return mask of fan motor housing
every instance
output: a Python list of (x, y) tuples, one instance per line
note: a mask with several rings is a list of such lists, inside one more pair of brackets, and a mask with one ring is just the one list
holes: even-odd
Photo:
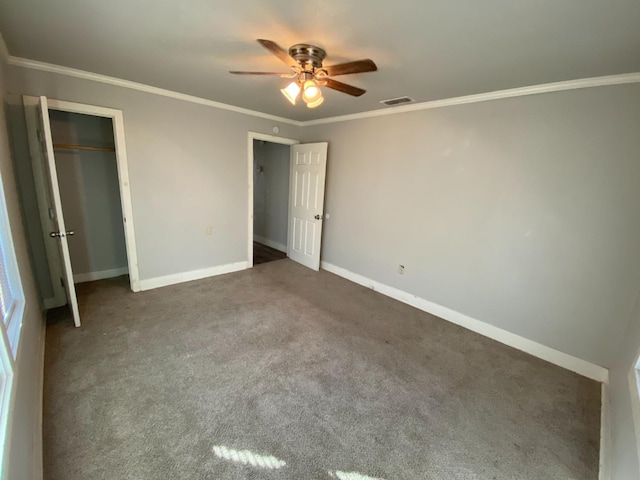
[(317, 46), (306, 44), (297, 44), (290, 47), (288, 52), (291, 57), (303, 67), (308, 65), (314, 68), (322, 68), (322, 62), (326, 56), (325, 50)]

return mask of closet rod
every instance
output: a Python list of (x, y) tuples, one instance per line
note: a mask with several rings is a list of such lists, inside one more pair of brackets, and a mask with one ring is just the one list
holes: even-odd
[(115, 147), (108, 147), (86, 146), (82, 145), (60, 144), (54, 144), (53, 147), (58, 149), (79, 150), (101, 151), (110, 152), (115, 152)]

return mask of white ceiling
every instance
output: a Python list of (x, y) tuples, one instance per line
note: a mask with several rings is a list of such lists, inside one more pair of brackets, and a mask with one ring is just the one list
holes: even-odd
[[(0, 28), (11, 55), (80, 69), (142, 83), (297, 120), (307, 120), (383, 108), (379, 100), (407, 95), (421, 102), (511, 88), (581, 78), (640, 71), (640, 0), (396, 0), (390, 1), (306, 0), (297, 2), (281, 0), (186, 0), (166, 2), (155, 0), (1, 0), (0, 5)], [(325, 65), (369, 57), (377, 63), (379, 72), (342, 76), (337, 79), (368, 90), (364, 96), (356, 98), (325, 89), (325, 103), (312, 111), (301, 104), (293, 107), (279, 92), (287, 80), (271, 77), (239, 77), (228, 74), (228, 70), (279, 70), (282, 63), (257, 44), (256, 38), (272, 39), (286, 49), (294, 43), (307, 42), (322, 46), (329, 53)]]

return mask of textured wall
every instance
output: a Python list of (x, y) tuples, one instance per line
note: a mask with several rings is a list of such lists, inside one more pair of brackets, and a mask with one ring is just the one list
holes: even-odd
[[(640, 283), (640, 84), (544, 94), (323, 125), (304, 130), (305, 141), (329, 141), (326, 212), (332, 216), (324, 225), (323, 260), (569, 354), (606, 367), (611, 365), (631, 312)], [(404, 276), (397, 273), (398, 263), (407, 266)]]
[[(101, 106), (123, 110), (140, 276), (142, 280), (217, 266), (247, 260), (248, 211), (247, 178), (248, 174), (247, 145), (248, 132), (270, 133), (276, 122), (96, 82), (9, 66), (7, 84), (13, 100), (18, 94), (45, 95), (51, 98)], [(298, 138), (300, 128), (279, 123), (281, 137)], [(212, 227), (212, 234), (207, 236), (206, 227)]]
[[(329, 141), (326, 211), (332, 216), (325, 224), (323, 251), (324, 260), (432, 301), (569, 354), (610, 368), (612, 455), (613, 480), (640, 478), (636, 445), (638, 438), (632, 415), (628, 374), (640, 349), (640, 135), (640, 84), (531, 96), (326, 125), (304, 129), (304, 141)], [(398, 262), (407, 265), (404, 277), (395, 273)]]
[(37, 480), (42, 478), (42, 456), (41, 401), (44, 342), (44, 319), (41, 311), (27, 244), (23, 218), (24, 212), (21, 208), (17, 187), (16, 174), (11, 157), (5, 120), (5, 72), (6, 66), (0, 57), (0, 176), (5, 194), (10, 223), (25, 299), (25, 307), (17, 355), (12, 396), (12, 405), (8, 420), (8, 430), (2, 478), (17, 480)]
[[(640, 141), (640, 85), (623, 85), (524, 97), (302, 128), (281, 125), (281, 136), (329, 142), (326, 212), (332, 216), (324, 225), (323, 260), (416, 295), (553, 348), (612, 369), (612, 414), (616, 479), (637, 473), (638, 466), (630, 421), (629, 386), (622, 380), (640, 340), (635, 334), (638, 315), (632, 314), (640, 284)], [(11, 91), (124, 109), (141, 276), (148, 278), (246, 259), (246, 153), (247, 130), (270, 132), (272, 122), (82, 80), (10, 67), (9, 82)], [(406, 266), (405, 276), (396, 274), (399, 262)], [(213, 237), (204, 236), (205, 226), (213, 225)]]

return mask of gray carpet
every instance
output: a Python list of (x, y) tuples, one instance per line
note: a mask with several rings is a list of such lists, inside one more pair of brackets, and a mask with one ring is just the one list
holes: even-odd
[(135, 294), (128, 291), (126, 277), (79, 285), (83, 327), (77, 330), (60, 311), (50, 317), (46, 338), (45, 412), (45, 478), (50, 480), (143, 479), (439, 479), (597, 479), (598, 466), (600, 385), (325, 272), (314, 272), (285, 259), (241, 272)]

